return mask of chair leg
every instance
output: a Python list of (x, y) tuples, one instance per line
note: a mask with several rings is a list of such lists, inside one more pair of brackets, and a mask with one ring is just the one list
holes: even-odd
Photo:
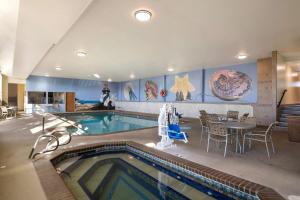
[(208, 133), (208, 138), (207, 149), (207, 153), (209, 150), (210, 139), (210, 135)]
[(270, 140), (272, 147), (273, 153), (275, 153), (275, 150), (274, 145), (272, 140), (272, 136), (270, 136)]
[(265, 143), (268, 157), (270, 160), (270, 156), (268, 147), (267, 140), (265, 140)]
[(228, 136), (226, 136), (225, 147), (224, 153), (224, 157), (226, 157), (227, 150)]
[(202, 125), (202, 127), (200, 139), (200, 146), (202, 142), (202, 139), (204, 133), (203, 132), (203, 129), (204, 131), (203, 127)]
[(238, 151), (238, 133), (236, 133), (236, 154)]
[(245, 151), (245, 136), (247, 135), (244, 135), (243, 138), (243, 145), (242, 148), (244, 154)]

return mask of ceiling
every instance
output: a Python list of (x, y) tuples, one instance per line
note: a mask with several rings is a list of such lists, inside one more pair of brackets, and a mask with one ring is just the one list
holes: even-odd
[[(92, 74), (98, 73), (103, 81), (110, 78), (114, 81), (121, 81), (128, 80), (130, 74), (135, 74), (136, 79), (166, 74), (168, 66), (176, 69), (173, 73), (198, 69), (242, 63), (253, 62), (258, 58), (270, 56), (273, 50), (277, 50), (288, 59), (299, 58), (300, 46), (300, 0), (254, 0), (250, 1), (232, 0), (221, 1), (217, 0), (165, 0), (161, 1), (145, 0), (88, 0), (20, 0), (13, 69), (13, 76), (25, 78), (30, 74), (37, 75), (49, 74), (50, 76), (76, 78), (95, 79)], [(150, 22), (142, 23), (135, 20), (132, 14), (138, 9), (149, 9), (153, 15)], [(248, 54), (248, 58), (241, 61), (234, 57), (240, 52)], [(89, 54), (83, 58), (76, 56), (78, 50), (84, 51)], [(54, 70), (56, 66), (61, 66), (63, 70), (59, 71)]]

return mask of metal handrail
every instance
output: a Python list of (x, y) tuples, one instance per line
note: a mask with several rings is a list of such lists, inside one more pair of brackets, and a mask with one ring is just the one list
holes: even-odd
[[(40, 135), (35, 142), (33, 146), (29, 155), (29, 159), (34, 159), (36, 155), (43, 154), (49, 152), (55, 151), (59, 146), (59, 141), (56, 136), (50, 135)], [(33, 156), (33, 154), (37, 145), (41, 138), (45, 137), (52, 138), (56, 141), (56, 146), (52, 149), (47, 149), (47, 148), (49, 145), (49, 144), (52, 140), (49, 141), (46, 147), (46, 148), (41, 151), (37, 153), (36, 152)]]
[(69, 140), (68, 138), (67, 142), (60, 144), (58, 145), (61, 146), (66, 145), (70, 143), (72, 139), (72, 134), (71, 133), (67, 131), (55, 131), (51, 134), (56, 133), (66, 133), (67, 132), (69, 137)]
[(279, 108), (285, 95), (287, 91), (287, 90), (286, 88), (283, 92), (279, 102), (277, 105), (277, 108)]

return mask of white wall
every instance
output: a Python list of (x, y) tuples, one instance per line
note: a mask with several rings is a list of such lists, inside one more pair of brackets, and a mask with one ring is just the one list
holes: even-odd
[(2, 96), (2, 75), (0, 70), (0, 104), (1, 106)]
[[(185, 114), (182, 116), (186, 117), (190, 117), (195, 118), (199, 116), (199, 110), (205, 110), (209, 113), (226, 114), (228, 110), (232, 110), (239, 111), (239, 114), (242, 115), (245, 113), (249, 113), (251, 117), (252, 115), (253, 117), (253, 107), (252, 105), (230, 104), (219, 104), (197, 103), (173, 103), (177, 109), (177, 112)], [(116, 109), (119, 110), (138, 112), (149, 113), (159, 114), (159, 111), (162, 106), (165, 102), (132, 102), (118, 101), (114, 104), (116, 104)]]

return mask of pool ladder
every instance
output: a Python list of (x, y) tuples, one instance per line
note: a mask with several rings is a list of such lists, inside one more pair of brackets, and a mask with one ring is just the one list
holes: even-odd
[[(61, 146), (66, 145), (70, 143), (72, 139), (72, 135), (71, 133), (67, 131), (67, 132), (68, 134), (68, 140), (65, 142), (60, 144), (59, 142), (59, 138), (53, 135), (46, 135), (45, 132), (44, 128), (45, 126), (45, 117), (43, 116), (42, 130), (43, 134), (44, 135), (40, 135), (36, 140), (31, 150), (29, 155), (29, 159), (34, 159), (37, 155), (42, 154), (48, 153), (53, 151), (57, 150), (59, 146)], [(38, 144), (42, 138), (49, 138), (48, 142), (45, 148), (41, 151), (34, 154), (33, 154)], [(48, 149), (50, 148), (48, 147), (52, 144), (51, 143), (54, 139), (56, 144), (53, 148)], [(63, 131), (57, 130), (50, 134), (56, 133), (60, 133), (58, 132), (65, 133), (66, 131)]]

